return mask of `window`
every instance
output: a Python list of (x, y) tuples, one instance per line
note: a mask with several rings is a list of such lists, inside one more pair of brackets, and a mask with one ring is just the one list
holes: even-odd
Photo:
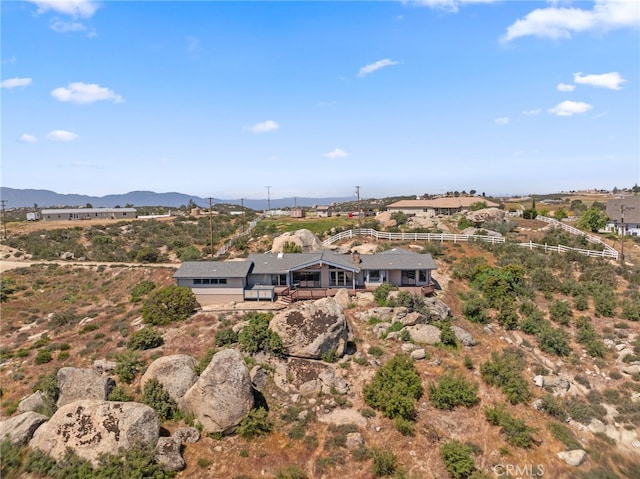
[(271, 277), (271, 285), (285, 286), (287, 283), (287, 274), (272, 274)]
[(206, 285), (210, 284), (225, 285), (227, 284), (227, 279), (225, 278), (195, 278), (197, 279), (193, 279), (193, 284), (196, 285)]
[(370, 270), (369, 273), (369, 282), (381, 282), (382, 280), (382, 275), (380, 270)]
[(426, 283), (428, 275), (427, 274), (427, 270), (418, 270), (419, 278), (418, 276), (418, 281), (422, 283)]

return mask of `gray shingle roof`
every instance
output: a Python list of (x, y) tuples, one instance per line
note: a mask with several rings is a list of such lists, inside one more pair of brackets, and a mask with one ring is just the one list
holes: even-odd
[(244, 260), (240, 261), (203, 261), (183, 262), (173, 276), (175, 278), (243, 278), (247, 276), (252, 266), (251, 261)]
[(351, 255), (335, 253), (329, 250), (324, 250), (320, 252), (305, 253), (251, 254), (248, 259), (254, 262), (253, 274), (281, 274), (286, 273), (292, 270), (300, 269), (308, 265), (322, 263), (337, 266), (341, 268), (353, 271), (360, 271), (360, 266), (352, 262)]
[(616, 222), (620, 222), (621, 216), (621, 206), (624, 206), (624, 223), (640, 223), (640, 196), (627, 196), (622, 198), (614, 199), (608, 201), (606, 207), (606, 212), (607, 216)]
[(361, 255), (361, 263), (360, 265), (362, 269), (389, 269), (404, 270), (427, 269), (436, 270), (435, 262), (430, 254), (420, 254), (397, 248), (395, 248), (378, 254), (368, 255)]

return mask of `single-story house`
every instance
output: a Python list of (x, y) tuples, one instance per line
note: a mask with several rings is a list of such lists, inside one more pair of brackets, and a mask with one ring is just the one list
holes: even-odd
[(624, 235), (640, 236), (640, 196), (626, 196), (607, 201), (606, 209), (606, 213), (609, 218), (606, 227), (607, 231), (614, 231), (620, 234), (624, 228)]
[(44, 221), (84, 220), (101, 219), (136, 219), (136, 208), (75, 208), (73, 209), (42, 209), (41, 216)]
[(335, 295), (338, 289), (373, 290), (385, 282), (424, 295), (433, 293), (434, 287), (431, 274), (437, 268), (431, 254), (420, 254), (401, 249), (392, 249), (380, 253), (372, 254), (342, 254), (327, 250), (309, 253), (280, 253), (252, 254), (243, 260), (184, 262), (173, 276), (179, 286), (187, 286), (193, 290), (201, 304), (225, 302), (233, 300), (274, 300), (278, 297), (291, 300)]
[(451, 215), (469, 209), (471, 205), (481, 202), (485, 203), (487, 207), (498, 207), (499, 204), (485, 199), (481, 197), (474, 197), (463, 196), (459, 197), (446, 197), (427, 200), (402, 200), (388, 205), (387, 210), (391, 212), (402, 212), (409, 215)]

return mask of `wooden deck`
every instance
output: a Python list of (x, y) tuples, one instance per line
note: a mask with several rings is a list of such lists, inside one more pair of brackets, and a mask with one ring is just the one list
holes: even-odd
[[(281, 300), (288, 303), (304, 300), (314, 300), (326, 297), (333, 297), (342, 289), (347, 289), (351, 295), (360, 292), (374, 292), (376, 288), (357, 287), (356, 289), (348, 288), (299, 288), (292, 290), (285, 286), (284, 288), (276, 289), (277, 299)], [(435, 291), (435, 283), (428, 286), (399, 286), (398, 291), (406, 291), (412, 294), (424, 296), (431, 296)]]

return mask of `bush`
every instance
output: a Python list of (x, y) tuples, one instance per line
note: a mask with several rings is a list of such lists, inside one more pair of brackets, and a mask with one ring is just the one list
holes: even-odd
[(21, 464), (22, 447), (15, 444), (9, 439), (5, 437), (0, 443), (0, 477), (7, 479), (17, 478)]
[(135, 285), (132, 290), (131, 293), (130, 301), (135, 303), (136, 302), (140, 302), (143, 298), (145, 296), (149, 293), (154, 290), (156, 286), (154, 282), (146, 280), (144, 280)]
[(374, 298), (376, 302), (379, 306), (385, 306), (390, 292), (398, 289), (397, 287), (388, 283), (383, 283), (375, 289), (374, 294)]
[(52, 358), (51, 352), (45, 349), (40, 349), (37, 353), (34, 361), (36, 365), (44, 364), (49, 362), (53, 359)]
[(373, 458), (373, 471), (374, 477), (386, 477), (395, 474), (397, 466), (397, 459), (394, 453), (389, 450), (383, 449), (374, 449), (370, 452)]
[(142, 370), (144, 363), (137, 352), (132, 350), (128, 350), (116, 355), (115, 358), (116, 365), (113, 372), (120, 378), (120, 380), (128, 384), (132, 382), (136, 375)]
[(473, 292), (476, 294), (471, 295), (466, 301), (462, 303), (462, 311), (466, 319), (474, 323), (486, 324), (489, 322), (490, 318), (487, 311), (490, 308), (487, 302), (480, 294)]
[(242, 349), (247, 352), (253, 354), (262, 351), (271, 354), (275, 356), (282, 357), (287, 353), (280, 337), (274, 332), (269, 329), (269, 321), (273, 318), (273, 313), (249, 313), (245, 316), (245, 320), (249, 317), (249, 323), (240, 332), (238, 336), (238, 341)]
[(527, 425), (523, 420), (513, 417), (501, 406), (493, 406), (495, 407), (485, 409), (485, 415), (489, 423), (496, 426), (500, 426), (506, 440), (510, 445), (523, 448), (528, 448), (532, 447), (534, 443), (532, 434), (535, 430)]
[(241, 422), (236, 431), (241, 437), (250, 438), (268, 434), (272, 431), (273, 425), (268, 416), (268, 412), (265, 408), (252, 409), (244, 419)]
[(177, 321), (185, 320), (199, 307), (194, 294), (190, 288), (171, 285), (152, 292), (144, 303), (142, 310), (142, 318), (145, 323), (155, 325), (162, 325)]
[(377, 371), (371, 382), (365, 386), (363, 392), (365, 401), (370, 407), (380, 410), (388, 418), (402, 417), (411, 421), (415, 416), (415, 409), (416, 401), (421, 397), (423, 392), (420, 377), (409, 358), (404, 355), (396, 355), (381, 367)]
[(550, 326), (544, 326), (538, 334), (539, 345), (542, 351), (560, 356), (568, 356), (571, 352), (566, 332), (560, 328), (554, 328)]
[(550, 416), (563, 421), (567, 419), (567, 413), (562, 403), (559, 399), (554, 396), (548, 394), (542, 398), (541, 409), (547, 413)]
[(506, 349), (500, 356), (494, 351), (490, 360), (481, 365), (481, 372), (483, 380), (489, 385), (501, 388), (509, 400), (512, 404), (523, 403), (529, 400), (531, 395), (529, 389), (527, 380), (523, 377), (521, 373), (524, 367), (519, 351), (515, 349)]
[(289, 465), (281, 469), (276, 472), (275, 479), (308, 479), (307, 473), (297, 465)]
[(441, 330), (440, 343), (442, 345), (455, 348), (458, 345), (456, 336), (451, 326), (451, 321), (448, 319), (436, 323), (437, 327)]
[(130, 337), (128, 343), (128, 348), (134, 350), (146, 350), (155, 348), (161, 346), (164, 342), (162, 335), (157, 329), (146, 327), (133, 333)]
[(570, 428), (563, 424), (558, 422), (548, 422), (546, 426), (549, 431), (551, 432), (552, 436), (561, 442), (566, 446), (567, 450), (573, 450), (582, 448), (582, 446), (575, 436)]
[(462, 376), (456, 376), (450, 372), (440, 377), (437, 385), (432, 383), (429, 387), (429, 396), (432, 403), (436, 408), (441, 409), (450, 410), (458, 406), (472, 407), (480, 401), (477, 395), (478, 386), (469, 382)]
[(133, 397), (126, 389), (121, 386), (117, 386), (113, 388), (108, 397), (108, 401), (115, 401), (126, 402), (133, 401)]
[(467, 479), (473, 474), (476, 469), (471, 447), (455, 440), (443, 444), (440, 448), (440, 454), (445, 464), (447, 471), (452, 478), (457, 479)]
[(153, 408), (157, 412), (158, 416), (161, 420), (166, 420), (172, 418), (178, 409), (175, 401), (171, 397), (162, 384), (157, 379), (153, 378), (145, 383), (142, 395), (141, 402)]
[(555, 300), (551, 305), (549, 309), (550, 317), (553, 321), (559, 324), (564, 325), (568, 325), (572, 317), (572, 310), (568, 303), (560, 300)]
[(215, 345), (218, 347), (234, 344), (238, 341), (238, 334), (230, 328), (227, 328), (216, 331), (215, 336)]

